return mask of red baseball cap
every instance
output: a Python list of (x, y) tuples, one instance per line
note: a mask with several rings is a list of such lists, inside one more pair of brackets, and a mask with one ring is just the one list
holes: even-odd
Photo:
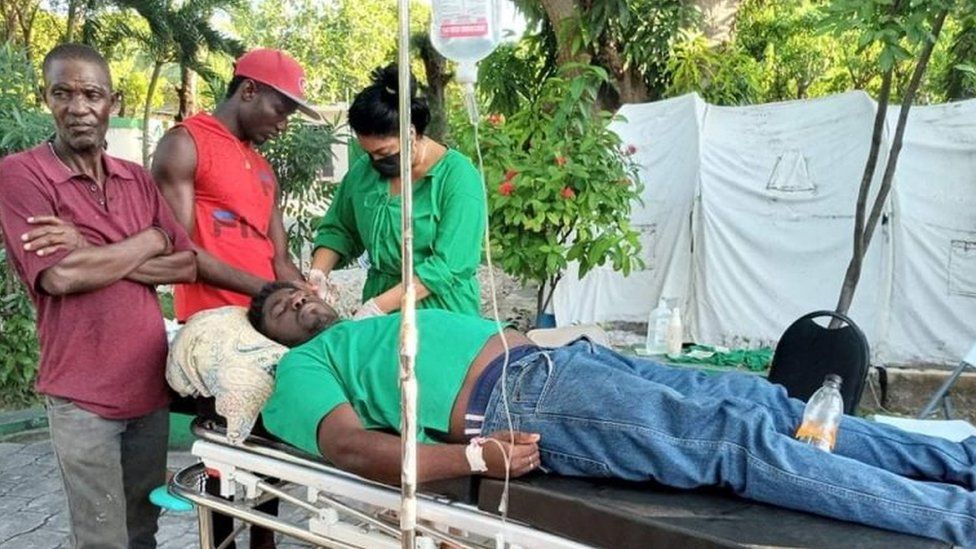
[(271, 87), (297, 104), (299, 109), (307, 115), (315, 119), (321, 119), (321, 115), (308, 104), (305, 98), (305, 78), (304, 71), (299, 63), (293, 58), (281, 51), (270, 49), (255, 49), (246, 53), (236, 60), (234, 71), (234, 75), (249, 78)]

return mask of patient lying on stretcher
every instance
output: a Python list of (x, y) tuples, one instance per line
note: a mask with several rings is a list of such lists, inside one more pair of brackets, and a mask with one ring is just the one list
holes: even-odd
[[(418, 480), (422, 482), (476, 474), (504, 478), (507, 454), (513, 478), (534, 470), (563, 475), (650, 480), (682, 489), (718, 484), (744, 497), (789, 508), (943, 540), (965, 546), (976, 546), (976, 437), (955, 443), (844, 416), (833, 455), (792, 439), (804, 404), (787, 396), (783, 388), (756, 377), (734, 373), (712, 376), (619, 354), (583, 339), (558, 348), (539, 348), (518, 331), (505, 330), (508, 354), (494, 322), (438, 310), (418, 310), (419, 350), (415, 366), (418, 385)], [(374, 480), (396, 484), (400, 474), (400, 439), (387, 433), (400, 425), (398, 366), (399, 316), (394, 314), (357, 321), (337, 321), (334, 312), (311, 291), (284, 283), (271, 283), (253, 301), (248, 316), (256, 330), (292, 348), (279, 362), (274, 391), (263, 412), (264, 423), (273, 434), (304, 450), (322, 455), (339, 467)]]

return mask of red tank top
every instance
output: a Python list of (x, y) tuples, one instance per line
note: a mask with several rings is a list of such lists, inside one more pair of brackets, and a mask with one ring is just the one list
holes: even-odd
[[(269, 227), (277, 184), (271, 166), (249, 143), (239, 140), (216, 118), (205, 112), (185, 120), (181, 125), (188, 131), (196, 146), (197, 163), (194, 181), (195, 199), (195, 225), (190, 235), (195, 244), (232, 266), (268, 280), (275, 280), (273, 266), (274, 246), (269, 237)], [(249, 306), (249, 296), (199, 283), (177, 285), (175, 289), (175, 310), (178, 321), (183, 321), (197, 312), (227, 305)]]

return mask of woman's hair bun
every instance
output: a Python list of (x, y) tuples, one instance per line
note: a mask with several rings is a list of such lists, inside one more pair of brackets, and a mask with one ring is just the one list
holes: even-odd
[[(398, 71), (398, 66), (395, 64), (390, 64), (384, 67), (379, 67), (373, 70), (371, 74), (372, 84), (378, 88), (384, 97), (390, 97), (396, 99), (398, 95), (399, 78)], [(410, 74), (410, 98), (416, 97), (417, 91), (417, 83), (412, 73)]]
[[(358, 136), (397, 136), (399, 121), (398, 71), (396, 63), (372, 70), (370, 74), (372, 83), (355, 96), (348, 113), (349, 125)], [(424, 96), (418, 94), (418, 84), (411, 73), (410, 100), (410, 120), (419, 135), (423, 135), (431, 119), (430, 109)]]

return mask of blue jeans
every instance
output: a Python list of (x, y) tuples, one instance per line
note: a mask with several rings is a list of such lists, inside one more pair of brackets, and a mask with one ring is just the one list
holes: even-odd
[(674, 487), (722, 486), (744, 497), (792, 509), (943, 540), (965, 546), (976, 546), (976, 436), (959, 443), (915, 434), (848, 416), (843, 417), (833, 455), (797, 441), (792, 436), (801, 419), (804, 403), (788, 397), (784, 389), (759, 377), (733, 373), (711, 375), (624, 356), (581, 339), (571, 345), (530, 355), (512, 364), (494, 389), (486, 413), (484, 434), (509, 428), (502, 397), (505, 393), (514, 430), (539, 433), (542, 464), (546, 470), (562, 475), (651, 480)]

